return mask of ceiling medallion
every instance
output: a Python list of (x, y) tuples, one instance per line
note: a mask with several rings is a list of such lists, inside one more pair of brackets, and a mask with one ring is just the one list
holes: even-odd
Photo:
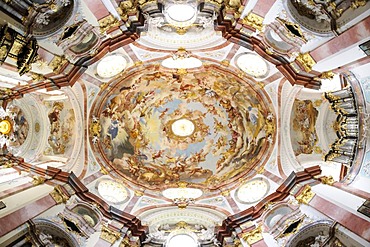
[(6, 119), (3, 119), (0, 123), (0, 133), (4, 135), (5, 135), (9, 134), (12, 128), (11, 125), (10, 121)]
[(178, 115), (180, 111), (175, 111), (169, 115), (170, 120), (165, 123), (165, 128), (167, 136), (172, 139), (174, 143), (179, 142), (195, 143), (200, 142), (204, 140), (205, 136), (208, 132), (209, 128), (204, 122), (203, 115), (202, 117), (202, 112), (196, 110), (194, 111), (188, 111), (183, 115)]

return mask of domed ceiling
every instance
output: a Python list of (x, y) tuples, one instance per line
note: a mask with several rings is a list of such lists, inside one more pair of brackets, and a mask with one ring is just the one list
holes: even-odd
[(101, 137), (94, 147), (95, 155), (103, 159), (102, 165), (108, 164), (107, 170), (114, 170), (125, 180), (148, 189), (163, 189), (163, 184), (172, 187), (176, 182), (183, 181), (212, 189), (235, 182), (239, 178), (259, 169), (271, 152), (275, 126), (273, 109), (264, 90), (256, 87), (254, 79), (242, 78), (212, 65), (194, 72), (176, 73), (150, 66), (142, 69), (126, 73), (125, 77), (111, 83), (94, 104), (90, 115), (99, 119), (101, 126)]

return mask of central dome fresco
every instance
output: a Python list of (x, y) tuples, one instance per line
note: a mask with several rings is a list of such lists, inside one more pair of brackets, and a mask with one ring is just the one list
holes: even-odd
[(275, 135), (275, 119), (267, 96), (262, 88), (254, 86), (257, 82), (248, 78), (241, 78), (231, 72), (226, 72), (212, 65), (198, 71), (179, 74), (167, 71), (158, 71), (158, 67), (137, 68), (111, 83), (107, 89), (102, 91), (98, 102), (94, 103), (91, 115), (99, 119), (101, 127), (100, 138), (93, 147), (98, 161), (110, 171), (130, 183), (149, 189), (163, 189), (163, 185), (170, 187), (180, 181), (185, 181), (200, 187), (215, 189), (231, 183), (248, 174), (254, 175), (265, 163), (271, 152)]

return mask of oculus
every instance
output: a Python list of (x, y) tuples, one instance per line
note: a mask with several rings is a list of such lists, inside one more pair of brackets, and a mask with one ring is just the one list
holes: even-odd
[(192, 121), (191, 121), (187, 119), (179, 119), (172, 123), (171, 128), (173, 133), (178, 136), (182, 137), (189, 136), (194, 133), (195, 127), (195, 126)]
[(235, 192), (235, 198), (239, 203), (248, 204), (254, 203), (264, 198), (269, 190), (269, 184), (267, 180), (262, 178), (255, 178), (249, 181), (248, 181), (237, 189)]
[(239, 54), (236, 58), (236, 66), (247, 74), (253, 77), (258, 78), (263, 78), (267, 76), (269, 72), (269, 70), (268, 65), (264, 59), (257, 55), (253, 53), (245, 53)]
[(119, 55), (109, 55), (111, 56), (104, 57), (98, 64), (96, 69), (97, 71), (98, 76), (102, 78), (110, 78), (117, 75), (125, 69), (127, 65), (127, 61), (126, 60), (123, 56)]
[(196, 18), (196, 7), (189, 4), (169, 4), (165, 9), (165, 16), (168, 23), (176, 27), (186, 27), (190, 26), (195, 22)]
[(116, 204), (125, 202), (128, 198), (128, 192), (126, 188), (125, 188), (123, 184), (114, 181), (112, 180), (107, 179), (99, 181), (97, 186), (98, 192), (103, 199), (108, 202)]

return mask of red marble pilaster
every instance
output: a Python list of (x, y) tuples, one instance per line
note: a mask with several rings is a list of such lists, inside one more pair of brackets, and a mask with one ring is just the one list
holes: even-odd
[(28, 189), (34, 186), (31, 182), (27, 182), (25, 183), (20, 185), (0, 192), (0, 200), (2, 199), (18, 193)]
[(99, 20), (109, 15), (110, 13), (107, 9), (104, 4), (101, 0), (84, 0), (87, 6), (96, 18), (98, 20)]
[(99, 171), (97, 172), (92, 174), (88, 176), (82, 180), (84, 184), (89, 184), (100, 177), (104, 175)]
[(240, 46), (241, 45), (235, 44), (234, 43), (228, 54), (226, 58), (226, 60), (229, 60), (230, 61), (235, 55), (238, 50), (239, 50)]
[(317, 63), (318, 62), (349, 47), (354, 44), (370, 37), (370, 16), (369, 16), (340, 35), (334, 38), (320, 46), (314, 50), (309, 53)]
[(31, 203), (18, 210), (0, 218), (0, 237), (4, 235), (13, 230), (19, 226), (23, 224), (28, 220), (33, 218), (47, 210), (56, 204), (53, 198), (49, 195), (46, 196)]
[(267, 78), (261, 81), (262, 83), (266, 85), (271, 83), (283, 77), (283, 75), (279, 72), (277, 72), (273, 74)]
[(370, 242), (370, 221), (366, 220), (327, 200), (317, 195), (316, 194), (308, 204), (312, 207), (336, 221), (345, 227)]
[(267, 170), (264, 170), (263, 175), (270, 179), (276, 183), (279, 184), (281, 184), (285, 181), (280, 177), (279, 177)]
[(347, 64), (340, 67), (332, 71), (335, 73), (340, 73), (347, 72), (355, 68), (362, 66), (362, 65), (370, 63), (370, 56), (367, 56), (362, 58)]
[(134, 195), (126, 206), (124, 210), (122, 211), (130, 213), (139, 199), (141, 197), (139, 196), (138, 196), (134, 194)]
[(224, 196), (225, 198), (228, 202), (233, 211), (233, 212), (237, 212), (241, 210), (240, 209), (239, 207), (234, 200), (230, 195), (226, 195), (228, 196)]
[(253, 247), (268, 247), (268, 246), (264, 240), (264, 239), (261, 240), (251, 245)]
[(272, 0), (259, 0), (254, 7), (253, 10), (254, 13), (264, 18), (269, 11), (273, 5), (276, 1)]

